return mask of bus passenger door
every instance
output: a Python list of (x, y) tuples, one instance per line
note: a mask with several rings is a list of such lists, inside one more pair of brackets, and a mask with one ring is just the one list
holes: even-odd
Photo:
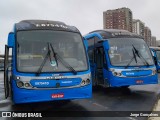
[(6, 100), (9, 96), (9, 91), (10, 93), (9, 86), (9, 82), (8, 73), (9, 75), (8, 70), (8, 62), (9, 52), (9, 48), (6, 44), (5, 46), (5, 50), (4, 63), (4, 84), (5, 96)]
[[(11, 67), (12, 59), (10, 59), (9, 60), (10, 55), (9, 57), (9, 53), (11, 53), (12, 53), (12, 49), (15, 43), (15, 37), (14, 33), (10, 32), (12, 33), (9, 33), (8, 38), (8, 45), (5, 45), (5, 49), (4, 62), (4, 84), (5, 96), (6, 100), (9, 96), (11, 92), (11, 90), (10, 86), (11, 88), (10, 83), (11, 81), (8, 80), (10, 79), (9, 75), (10, 77), (9, 72), (9, 68)], [(9, 49), (11, 49), (11, 51), (9, 52)], [(12, 58), (12, 55), (11, 57)]]
[(94, 49), (89, 49), (88, 52), (90, 65), (91, 71), (92, 80), (92, 84), (93, 86), (97, 85), (96, 76), (96, 71), (95, 73), (96, 69), (96, 66), (94, 58)]
[(98, 82), (98, 85), (103, 85), (103, 87), (105, 83), (104, 80), (103, 70), (104, 64), (104, 51), (103, 47), (100, 47), (96, 49), (95, 58), (96, 63), (97, 67), (96, 72), (96, 78)]

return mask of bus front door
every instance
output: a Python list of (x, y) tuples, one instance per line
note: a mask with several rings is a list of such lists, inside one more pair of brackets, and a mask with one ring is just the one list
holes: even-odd
[(8, 71), (8, 60), (9, 52), (9, 48), (6, 44), (5, 46), (5, 51), (4, 64), (4, 86), (5, 96), (6, 100), (9, 96), (9, 92), (10, 92), (9, 88), (9, 84)]
[(100, 85), (104, 86), (105, 81), (104, 83), (104, 80), (103, 70), (104, 60), (104, 49), (101, 47), (96, 49), (95, 58), (95, 62), (97, 66), (96, 73), (96, 78), (99, 86)]

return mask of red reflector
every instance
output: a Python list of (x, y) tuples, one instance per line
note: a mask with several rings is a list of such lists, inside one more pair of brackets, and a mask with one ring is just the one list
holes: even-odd
[(54, 98), (64, 98), (64, 94), (62, 93), (58, 93), (60, 94), (52, 94), (51, 97)]
[(143, 80), (136, 80), (136, 84), (143, 84)]

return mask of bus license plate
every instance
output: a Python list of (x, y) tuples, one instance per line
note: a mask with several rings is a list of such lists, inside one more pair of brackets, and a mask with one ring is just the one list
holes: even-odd
[(136, 80), (136, 84), (143, 84), (143, 80)]
[(51, 97), (54, 98), (64, 98), (64, 94), (63, 93), (59, 93), (57, 94), (52, 94)]

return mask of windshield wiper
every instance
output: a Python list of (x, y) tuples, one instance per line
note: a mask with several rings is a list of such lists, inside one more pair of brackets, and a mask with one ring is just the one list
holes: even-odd
[(134, 58), (137, 64), (137, 60), (136, 55), (133, 49), (132, 48), (133, 56), (129, 62), (125, 67), (126, 68), (130, 65)]
[[(58, 61), (57, 54), (54, 49), (51, 43), (48, 44), (50, 44), (53, 55), (53, 56), (55, 59), (57, 65), (58, 67), (58, 62), (57, 59)], [(51, 63), (51, 60), (50, 61)]]
[[(137, 53), (137, 55), (141, 60), (142, 62), (148, 66), (149, 66), (149, 64), (145, 59), (139, 52), (135, 47), (136, 46), (132, 45), (135, 52), (136, 55)], [(142, 60), (143, 58), (143, 62)]]
[(55, 59), (60, 61), (64, 66), (75, 74), (77, 74), (77, 71), (70, 65), (59, 56), (58, 53), (56, 53), (51, 43), (50, 42), (51, 49), (54, 55)]
[(41, 72), (47, 60), (48, 56), (50, 57), (50, 62), (51, 60), (50, 54), (51, 52), (49, 48), (49, 42), (48, 44), (48, 50), (46, 55), (39, 68), (37, 72), (36, 71), (36, 76), (38, 76)]

